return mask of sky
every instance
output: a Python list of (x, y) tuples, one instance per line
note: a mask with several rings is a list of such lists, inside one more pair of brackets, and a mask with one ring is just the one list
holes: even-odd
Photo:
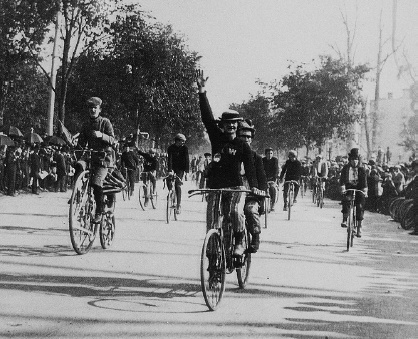
[[(260, 87), (254, 82), (258, 79), (267, 82), (281, 79), (289, 70), (290, 61), (311, 63), (313, 59), (325, 54), (337, 55), (332, 46), (345, 53), (347, 35), (341, 13), (347, 16), (350, 30), (356, 32), (353, 49), (355, 64), (368, 63), (374, 68), (377, 62), (380, 12), (382, 15), (382, 40), (386, 41), (383, 52), (384, 57), (391, 51), (393, 1), (397, 1), (397, 13), (395, 41), (398, 46), (397, 58), (402, 61), (404, 53), (418, 70), (418, 0), (412, 0), (231, 0), (138, 0), (144, 10), (150, 12), (158, 22), (171, 25), (176, 33), (183, 35), (189, 50), (198, 52), (202, 57), (200, 67), (209, 78), (207, 85), (208, 98), (216, 115), (228, 108), (231, 103), (241, 103), (250, 99), (250, 95), (256, 95)], [(408, 88), (412, 83), (411, 78), (399, 78), (393, 54), (383, 68), (380, 97), (387, 97), (387, 92), (392, 92), (395, 97), (401, 97), (403, 88)], [(375, 69), (369, 75), (369, 79), (365, 84), (365, 95), (373, 100)], [(356, 30), (353, 29), (357, 18)]]

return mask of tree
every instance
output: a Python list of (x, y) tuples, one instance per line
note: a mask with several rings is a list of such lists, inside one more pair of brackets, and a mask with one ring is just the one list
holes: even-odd
[(339, 60), (335, 60), (328, 56), (320, 56), (320, 67), (312, 71), (307, 71), (303, 65), (298, 65), (278, 83), (275, 82), (268, 88), (274, 92), (272, 99), (272, 106), (275, 111), (273, 116), (272, 129), (283, 148), (297, 148), (303, 146), (309, 148), (315, 145), (321, 148), (325, 141), (333, 136), (333, 132), (342, 139), (348, 135), (352, 123), (360, 118), (360, 114), (350, 109), (361, 102), (361, 83), (364, 76), (370, 69), (365, 65), (359, 65), (352, 68), (351, 72), (347, 73), (347, 64)]
[[(41, 60), (39, 53), (43, 42), (55, 15), (57, 8), (55, 0), (43, 0), (35, 1), (23, 0), (19, 1), (13, 0), (0, 0), (0, 85), (23, 77), (19, 72), (22, 68), (26, 72), (28, 64), (35, 64)], [(3, 114), (6, 103), (5, 91), (0, 91), (0, 125), (3, 125)]]
[(74, 118), (69, 126), (77, 128), (82, 121), (83, 102), (80, 98), (86, 99), (92, 95), (100, 96), (104, 101), (104, 110), (118, 130), (121, 137), (136, 131), (138, 125), (142, 131), (148, 131), (158, 144), (165, 145), (172, 140), (175, 133), (182, 132), (188, 137), (189, 142), (197, 146), (203, 138), (203, 126), (201, 122), (194, 83), (194, 76), (198, 54), (187, 50), (182, 39), (174, 33), (171, 27), (158, 24), (152, 25), (145, 20), (145, 15), (128, 7), (110, 23), (107, 32), (109, 39), (78, 57), (73, 70), (73, 75), (68, 84), (68, 112)]

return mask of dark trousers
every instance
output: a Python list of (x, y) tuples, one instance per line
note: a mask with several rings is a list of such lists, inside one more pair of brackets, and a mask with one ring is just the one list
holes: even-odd
[(8, 166), (6, 169), (6, 174), (7, 190), (7, 194), (10, 195), (14, 195), (16, 188), (16, 173), (17, 171), (16, 166)]
[(32, 193), (37, 194), (38, 182), (38, 177), (35, 175), (33, 175), (32, 178), (33, 178), (32, 185)]
[[(356, 193), (355, 201), (356, 211), (356, 217), (358, 221), (364, 220), (363, 219), (364, 213), (365, 199), (364, 195), (360, 193)], [(350, 192), (342, 198), (342, 211), (343, 215), (348, 215), (350, 206), (350, 202), (352, 199), (352, 193)]]

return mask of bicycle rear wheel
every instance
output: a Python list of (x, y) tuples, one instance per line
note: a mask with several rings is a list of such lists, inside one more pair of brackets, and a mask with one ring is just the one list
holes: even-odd
[(236, 268), (238, 283), (240, 288), (243, 289), (246, 285), (248, 281), (250, 272), (251, 262), (251, 254), (249, 251), (249, 249), (251, 241), (251, 235), (247, 232), (249, 231), (245, 230), (244, 235), (244, 247), (247, 249), (241, 259), (240, 266)]
[(114, 239), (115, 231), (115, 218), (113, 214), (114, 213), (107, 212), (100, 225), (100, 242), (103, 249), (105, 249), (109, 248), (112, 244)]
[(224, 249), (221, 238), (217, 230), (212, 229), (206, 235), (202, 249), (201, 256), (201, 265), (200, 269), (201, 281), (201, 286), (205, 302), (208, 308), (213, 312), (218, 307), (223, 295), (225, 288), (225, 274), (226, 266)]
[(69, 218), (69, 228), (72, 247), (77, 254), (86, 254), (91, 248), (95, 239), (96, 231), (96, 225), (91, 221), (94, 215), (95, 207), (94, 201), (89, 184), (88, 171), (84, 171), (79, 176), (75, 184), (70, 201)]

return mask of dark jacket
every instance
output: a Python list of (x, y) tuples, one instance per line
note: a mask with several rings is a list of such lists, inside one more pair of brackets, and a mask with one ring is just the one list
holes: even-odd
[(240, 172), (241, 170), (241, 164), (244, 164), (244, 168), (250, 188), (258, 187), (256, 172), (251, 149), (247, 143), (237, 138), (230, 140), (228, 138), (218, 126), (214, 117), (212, 111), (205, 93), (199, 93), (199, 100), (202, 120), (204, 124), (210, 140), (212, 148), (212, 155), (219, 154), (221, 159), (218, 162), (212, 161), (209, 166), (208, 180), (207, 184), (209, 188), (221, 188), (241, 186), (243, 184)]
[(254, 151), (252, 151), (256, 170), (257, 181), (258, 185), (257, 188), (261, 190), (266, 191), (268, 186), (267, 184), (267, 180), (265, 170), (263, 163), (264, 158), (263, 158)]
[(268, 159), (265, 157), (263, 158), (262, 159), (263, 165), (265, 172), (267, 180), (268, 181), (276, 181), (279, 172), (278, 159), (275, 157), (270, 158), (272, 159)]
[(63, 176), (67, 174), (67, 169), (66, 162), (65, 158), (63, 154), (56, 152), (54, 156), (54, 161), (56, 162), (57, 166), (57, 172), (58, 176)]
[(288, 159), (285, 163), (282, 169), (280, 176), (280, 180), (282, 180), (284, 176), (285, 181), (296, 180), (294, 181), (299, 181), (301, 177), (302, 167), (302, 166), (299, 160), (296, 160), (292, 161)]
[[(78, 144), (84, 147), (88, 146), (89, 148), (102, 153), (92, 153), (92, 163), (97, 165), (98, 164), (109, 166), (112, 166), (114, 159), (112, 158), (113, 154), (111, 147), (114, 143), (114, 132), (113, 127), (109, 119), (105, 118), (101, 116), (96, 117), (98, 118), (93, 119), (89, 118), (84, 124), (80, 133)], [(93, 136), (93, 131), (99, 131), (103, 133), (103, 135), (100, 139)]]
[(121, 156), (121, 163), (122, 167), (124, 167), (130, 170), (134, 170), (138, 167), (139, 163), (139, 160), (136, 154), (132, 151), (126, 152), (128, 151), (124, 151)]
[(358, 181), (355, 185), (349, 184), (349, 174), (350, 164), (347, 164), (342, 168), (340, 178), (340, 186), (346, 185), (346, 189), (355, 189), (362, 190), (366, 188), (367, 188), (367, 176), (364, 167), (358, 167)]
[(158, 171), (159, 168), (157, 159), (154, 155), (154, 157), (149, 154), (138, 150), (138, 154), (142, 156), (144, 159), (143, 167), (143, 171), (146, 172)]
[(168, 165), (168, 171), (175, 171), (173, 172), (180, 171), (189, 172), (189, 158), (188, 149), (186, 145), (178, 146), (174, 144), (173, 144), (169, 146), (167, 150), (168, 160), (167, 167)]

